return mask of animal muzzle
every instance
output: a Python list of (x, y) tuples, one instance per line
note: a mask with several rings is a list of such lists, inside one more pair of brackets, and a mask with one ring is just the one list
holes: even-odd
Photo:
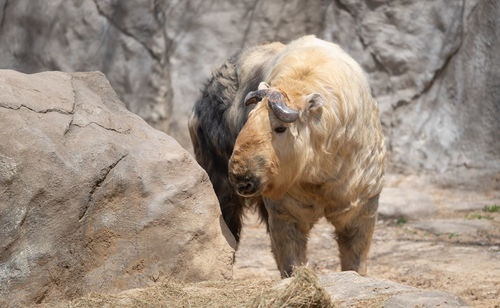
[(254, 173), (249, 170), (247, 165), (235, 160), (230, 159), (229, 164), (229, 179), (235, 190), (238, 194), (244, 197), (249, 197), (254, 195), (258, 193), (260, 186), (260, 181), (258, 177), (256, 177)]
[(260, 185), (260, 181), (255, 176), (249, 175), (235, 175), (230, 175), (230, 180), (238, 194), (244, 197), (250, 197), (256, 195), (259, 190)]

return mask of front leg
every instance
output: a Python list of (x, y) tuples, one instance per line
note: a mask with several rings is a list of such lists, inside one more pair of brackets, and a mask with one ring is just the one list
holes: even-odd
[(308, 235), (314, 223), (319, 217), (312, 206), (305, 206), (293, 199), (286, 197), (278, 201), (273, 201), (265, 199), (265, 205), (268, 212), (268, 224), (271, 242), (272, 251), (282, 278), (290, 277), (295, 267), (305, 264), (307, 260), (306, 254)]
[(378, 195), (368, 200), (365, 204), (362, 204), (360, 210), (350, 218), (338, 217), (332, 221), (336, 228), (337, 243), (339, 248), (342, 271), (353, 270), (357, 272), (361, 275), (366, 275), (367, 268), (366, 263), (374, 229), (376, 223), (378, 203)]

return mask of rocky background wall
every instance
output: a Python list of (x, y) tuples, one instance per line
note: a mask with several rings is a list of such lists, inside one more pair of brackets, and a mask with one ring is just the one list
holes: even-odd
[(210, 71), (219, 63), (239, 49), (265, 41), (289, 41), (305, 34), (315, 34), (321, 38), (337, 42), (362, 64), (369, 77), (374, 95), (379, 103), (390, 155), (389, 171), (405, 173), (424, 173), (441, 184), (490, 191), (499, 189), (500, 143), (500, 3), (494, 0), (431, 0), (425, 1), (345, 0), (303, 1), (299, 0), (245, 1), (213, 0), (146, 0), (138, 1), (94, 0), (54, 1), (0, 0), (0, 68), (9, 68), (28, 73), (49, 70), (76, 71), (102, 71), (129, 109), (156, 127), (175, 137), (185, 147), (191, 149), (186, 127), (188, 115)]

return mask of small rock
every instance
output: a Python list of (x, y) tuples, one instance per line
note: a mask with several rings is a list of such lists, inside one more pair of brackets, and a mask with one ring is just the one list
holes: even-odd
[(407, 286), (383, 279), (378, 279), (360, 276), (359, 274), (353, 271), (345, 271), (341, 272), (318, 276), (326, 291), (331, 295), (333, 301), (338, 302), (357, 300), (362, 300), (371, 299), (386, 294), (390, 294), (398, 292), (411, 291), (418, 290), (412, 287)]
[(409, 226), (418, 229), (430, 232), (434, 234), (451, 234), (470, 235), (472, 236), (477, 235), (477, 232), (482, 231), (487, 231), (494, 227), (490, 221), (482, 219), (475, 220), (457, 219), (433, 219), (435, 220), (422, 221), (414, 222), (409, 224)]
[(383, 279), (379, 279), (368, 277), (363, 277), (352, 271), (335, 273), (319, 276), (320, 281), (335, 303), (345, 307), (360, 307), (360, 305), (369, 306), (366, 302), (376, 303), (378, 308), (378, 306), (391, 308), (422, 307), (443, 307), (447, 308), (454, 307), (469, 307), (465, 301), (458, 296), (447, 292), (422, 290)]
[(391, 187), (385, 187), (382, 191), (379, 203), (379, 214), (383, 217), (389, 217), (396, 218), (403, 217), (407, 219), (411, 219), (429, 217), (436, 213), (438, 211), (438, 207), (430, 196), (419, 191), (407, 188)]
[(470, 307), (463, 299), (456, 295), (447, 292), (435, 291), (420, 291), (418, 292), (410, 292), (397, 295), (388, 300), (384, 302), (383, 307), (388, 308), (396, 308), (419, 307), (437, 307), (441, 308), (464, 307)]

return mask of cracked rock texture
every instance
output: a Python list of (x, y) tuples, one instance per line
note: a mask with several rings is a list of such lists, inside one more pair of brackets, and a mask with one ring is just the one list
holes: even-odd
[(100, 71), (105, 74), (129, 110), (137, 114), (158, 128), (166, 131), (171, 117), (171, 100), (172, 96), (169, 61), (167, 48), (170, 42), (164, 31), (164, 17), (153, 1), (119, 1), (96, 0), (72, 1), (59, 0), (49, 1), (24, 1), (0, 0), (0, 68), (8, 68), (27, 73), (31, 73), (49, 70), (68, 71)]
[(186, 148), (191, 148), (186, 126), (190, 110), (211, 70), (239, 49), (265, 41), (289, 41), (305, 34), (311, 34), (338, 43), (360, 62), (369, 77), (373, 93), (378, 101), (390, 156), (389, 172), (422, 173), (437, 183), (446, 186), (492, 191), (500, 189), (500, 63), (499, 57), (500, 3), (494, 0), (431, 0), (425, 1), (387, 0), (315, 0), (311, 1), (289, 0), (258, 1), (198, 0), (179, 1), (155, 0), (128, 1), (108, 0), (55, 1), (0, 0), (0, 67), (32, 72), (50, 69), (67, 71), (102, 70), (129, 109), (173, 136)]
[(0, 307), (26, 305), (81, 296), (91, 291), (108, 292), (146, 286), (155, 281), (169, 277), (189, 281), (231, 279), (234, 240), (223, 223), (217, 200), (207, 175), (174, 139), (148, 125), (143, 119), (127, 110), (102, 73), (79, 73), (47, 72), (29, 75), (9, 70), (0, 70)]

